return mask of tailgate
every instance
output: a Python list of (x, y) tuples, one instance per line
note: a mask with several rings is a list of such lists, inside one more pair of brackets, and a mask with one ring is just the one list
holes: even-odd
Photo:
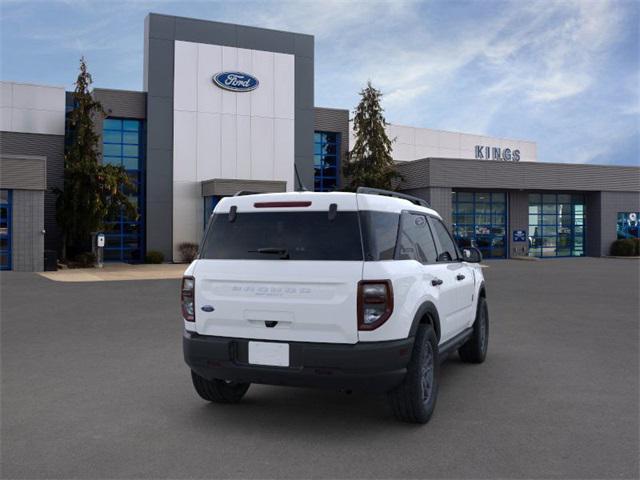
[(196, 329), (199, 334), (219, 336), (271, 340), (331, 343), (356, 343), (358, 339), (357, 324), (357, 286), (362, 274), (362, 261), (356, 261), (220, 260), (198, 260), (195, 273)]

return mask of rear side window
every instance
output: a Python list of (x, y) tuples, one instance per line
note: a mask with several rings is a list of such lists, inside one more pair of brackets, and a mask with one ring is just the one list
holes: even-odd
[(398, 254), (397, 258), (400, 260), (415, 260), (421, 263), (432, 263), (436, 261), (436, 249), (426, 216), (419, 214), (407, 212), (402, 214), (401, 220), (400, 231), (398, 239)]
[(362, 261), (363, 253), (358, 216), (357, 212), (338, 212), (334, 220), (329, 220), (328, 212), (238, 212), (232, 223), (228, 214), (215, 214), (207, 231), (200, 258), (209, 259), (260, 260), (343, 260)]
[(439, 251), (438, 261), (453, 261), (458, 259), (457, 249), (449, 233), (443, 223), (439, 220), (435, 218), (431, 218), (430, 220), (433, 231), (439, 242)]
[(362, 226), (365, 260), (369, 261), (390, 260), (394, 259), (394, 255), (398, 230), (400, 215), (397, 213), (373, 211), (360, 211), (360, 218)]

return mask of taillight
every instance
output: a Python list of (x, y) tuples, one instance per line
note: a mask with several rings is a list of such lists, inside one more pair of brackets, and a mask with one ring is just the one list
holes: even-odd
[(365, 281), (360, 281), (358, 285), (358, 330), (372, 330), (377, 328), (385, 322), (391, 315), (393, 311), (393, 295), (392, 284), (390, 280), (369, 280)]
[(195, 278), (186, 276), (182, 278), (181, 295), (181, 307), (183, 319), (186, 321), (195, 322), (195, 305), (194, 301), (195, 295)]

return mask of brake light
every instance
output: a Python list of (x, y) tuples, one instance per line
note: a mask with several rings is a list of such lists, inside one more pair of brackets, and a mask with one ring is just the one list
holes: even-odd
[(383, 324), (391, 315), (393, 311), (393, 292), (391, 280), (368, 280), (366, 281), (360, 281), (358, 285), (358, 330), (374, 330)]
[(195, 322), (195, 305), (194, 301), (195, 297), (195, 281), (194, 277), (185, 276), (182, 280), (181, 291), (181, 308), (183, 319), (190, 322)]
[(254, 208), (278, 208), (299, 207), (308, 207), (313, 203), (310, 201), (280, 201), (276, 202), (254, 202)]

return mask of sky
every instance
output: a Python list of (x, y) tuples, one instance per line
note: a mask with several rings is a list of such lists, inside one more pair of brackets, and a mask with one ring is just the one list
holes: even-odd
[(354, 109), (359, 99), (358, 93), (368, 80), (382, 91), (386, 120), (391, 123), (538, 142), (538, 161), (553, 162), (640, 165), (640, 0), (494, 1), (341, 1), (337, 0), (259, 1), (140, 1), (52, 0), (30, 1), (0, 0), (0, 76), (1, 80), (64, 86), (71, 91), (77, 73), (79, 57), (85, 55), (96, 87), (142, 90), (144, 17), (150, 12), (169, 14), (298, 32), (315, 35), (315, 106)]

